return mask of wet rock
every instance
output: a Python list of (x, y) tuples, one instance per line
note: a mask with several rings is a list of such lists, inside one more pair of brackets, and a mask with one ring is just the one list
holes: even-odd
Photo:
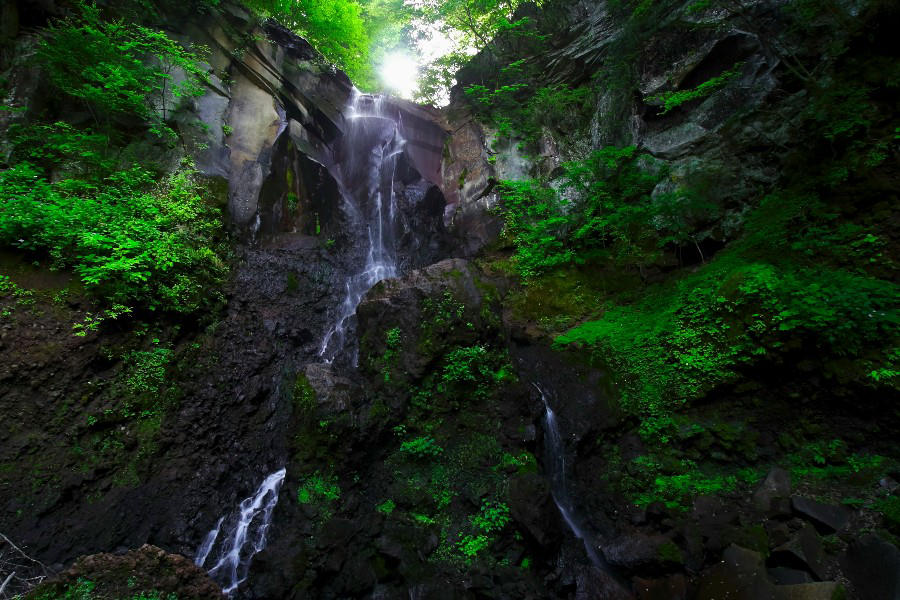
[[(370, 290), (357, 309), (361, 369), (372, 369), (385, 352), (386, 346), (385, 331), (393, 327), (399, 327), (403, 341), (402, 350), (391, 372), (398, 382), (407, 377), (415, 379), (421, 377), (429, 363), (447, 349), (472, 344), (491, 331), (492, 325), (486, 319), (487, 312), (482, 310), (489, 285), (482, 282), (475, 268), (463, 259), (448, 259), (412, 272), (401, 278), (383, 281)], [(380, 373), (373, 378), (376, 382), (385, 378)], [(433, 310), (439, 310), (440, 314), (436, 317)]]
[(818, 530), (824, 533), (831, 533), (843, 529), (850, 519), (851, 511), (845, 507), (821, 503), (804, 497), (794, 496), (791, 503), (794, 510), (804, 518), (811, 521), (816, 526)]
[(631, 600), (635, 597), (627, 588), (608, 571), (594, 566), (586, 565), (576, 571), (575, 579), (576, 591), (575, 600), (593, 600), (597, 599), (612, 600)]
[(752, 500), (755, 508), (766, 513), (773, 511), (779, 514), (785, 514), (784, 508), (788, 508), (789, 513), (789, 506), (786, 507), (784, 502), (777, 502), (789, 499), (791, 494), (791, 477), (789, 472), (783, 469), (776, 467), (770, 470), (765, 479), (753, 494)]
[(484, 131), (468, 112), (456, 112), (451, 114), (449, 127), (452, 132), (448, 138), (443, 165), (443, 191), (447, 201), (443, 222), (457, 237), (464, 256), (471, 256), (498, 236), (501, 228), (501, 220), (488, 212), (498, 199), (491, 191), (495, 174), (487, 155)]
[(819, 582), (817, 583), (806, 583), (794, 585), (780, 585), (775, 588), (775, 592), (773, 600), (838, 600), (844, 596), (839, 585), (834, 582)]
[(867, 600), (900, 600), (900, 550), (895, 546), (883, 540), (876, 535), (868, 535), (850, 544), (845, 555), (841, 557), (840, 562), (842, 569), (861, 597)]
[(510, 478), (509, 484), (509, 504), (512, 517), (519, 524), (542, 546), (547, 546), (559, 538), (560, 532), (555, 525), (558, 521), (556, 517), (556, 509), (551, 497), (549, 487), (545, 478), (535, 473), (526, 473)]
[(775, 549), (770, 556), (768, 563), (773, 566), (779, 566), (797, 569), (803, 569), (813, 574), (819, 580), (826, 579), (827, 574), (824, 562), (824, 553), (820, 539), (814, 528), (808, 523), (804, 523), (804, 525), (789, 541)]
[(724, 550), (722, 561), (700, 577), (699, 584), (698, 600), (770, 600), (774, 597), (775, 587), (768, 579), (762, 554), (733, 545)]
[(649, 579), (635, 578), (633, 583), (636, 596), (639, 600), (685, 600), (688, 596), (688, 585), (686, 577), (680, 573), (661, 579)]
[(806, 570), (800, 570), (783, 567), (768, 568), (768, 573), (772, 580), (778, 585), (791, 585), (808, 583), (812, 583), (813, 579)]
[(314, 390), (316, 396), (317, 414), (324, 415), (335, 415), (347, 410), (351, 404), (353, 393), (357, 391), (357, 387), (350, 379), (336, 375), (333, 370), (331, 365), (318, 363), (306, 365), (304, 372), (310, 387)]
[(662, 549), (673, 544), (667, 536), (657, 535), (631, 534), (616, 539), (604, 545), (602, 549), (607, 562), (614, 566), (629, 569), (633, 569), (645, 567), (659, 567), (665, 560)]
[(879, 480), (879, 486), (883, 488), (889, 492), (887, 493), (893, 493), (900, 488), (900, 484), (893, 477), (887, 476)]

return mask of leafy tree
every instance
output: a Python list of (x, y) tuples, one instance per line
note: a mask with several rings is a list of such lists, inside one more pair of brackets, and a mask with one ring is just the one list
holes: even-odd
[(417, 0), (414, 4), (421, 12), (421, 16), (427, 23), (434, 24), (451, 37), (459, 39), (461, 48), (471, 48), (482, 49), (492, 45), (493, 38), (500, 32), (510, 27), (513, 15), (521, 0)]
[(372, 69), (369, 60), (369, 35), (364, 24), (362, 6), (354, 0), (246, 0), (247, 6), (261, 14), (275, 19), (305, 38), (328, 59), (344, 70), (354, 81), (365, 87), (371, 87), (373, 83)]
[[(131, 23), (102, 20), (99, 9), (82, 3), (79, 14), (51, 24), (39, 48), (38, 56), (53, 83), (65, 93), (83, 101), (92, 114), (98, 126), (107, 125), (113, 117), (135, 115), (149, 123), (152, 131), (161, 136), (173, 137), (174, 133), (165, 125), (168, 94), (177, 98), (202, 94), (200, 83), (206, 80), (206, 73), (200, 65), (200, 55), (181, 46), (162, 32)], [(177, 69), (189, 76), (177, 84), (172, 76)]]
[(670, 240), (665, 231), (676, 222), (659, 218), (671, 214), (669, 198), (652, 199), (650, 193), (662, 176), (662, 168), (630, 146), (623, 148), (608, 147), (594, 152), (584, 161), (574, 161), (562, 165), (564, 173), (554, 188), (536, 180), (516, 181), (502, 181), (500, 189), (502, 201), (498, 211), (504, 217), (506, 234), (514, 243), (517, 268), (526, 280), (559, 266), (599, 261), (604, 258), (639, 266), (655, 258), (660, 245)]
[(55, 265), (71, 267), (88, 288), (111, 303), (188, 313), (207, 307), (217, 299), (207, 291), (222, 282), (226, 270), (216, 241), (222, 225), (221, 216), (203, 201), (195, 174), (187, 167), (156, 184), (146, 169), (135, 166), (109, 175), (97, 184), (80, 179), (65, 179), (51, 184), (40, 168), (29, 162), (21, 162), (0, 173), (0, 245), (48, 253)]
[(413, 24), (413, 34), (419, 47), (428, 47), (437, 34), (453, 41), (453, 50), (434, 59), (423, 70), (419, 94), (421, 101), (440, 102), (453, 83), (455, 73), (469, 62), (473, 54), (486, 49), (495, 56), (505, 55), (499, 40), (514, 38), (520, 35), (530, 35), (528, 18), (512, 21), (521, 0), (498, 1), (494, 0), (414, 0), (413, 5), (417, 11)]

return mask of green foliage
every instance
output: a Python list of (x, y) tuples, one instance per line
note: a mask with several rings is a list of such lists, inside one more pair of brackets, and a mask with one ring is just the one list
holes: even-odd
[[(63, 586), (58, 584), (40, 586), (34, 591), (26, 596), (29, 600), (102, 600), (110, 597), (103, 591), (97, 589), (97, 583), (84, 578), (79, 578), (76, 583)], [(173, 593), (167, 594), (154, 590), (131, 593), (126, 596), (119, 596), (120, 600), (177, 600), (177, 595)]]
[[(480, 379), (491, 381), (498, 383), (513, 377), (511, 372), (506, 364), (500, 365), (499, 369), (495, 369), (496, 358), (491, 355), (485, 346), (458, 347), (447, 354), (441, 377), (441, 382), (438, 386), (438, 391), (445, 391), (448, 386), (464, 382), (476, 382)], [(476, 395), (483, 395), (483, 391), (476, 391)]]
[(516, 267), (525, 280), (531, 279), (552, 269), (571, 264), (583, 264), (608, 259), (641, 265), (655, 257), (660, 246), (678, 236), (672, 232), (682, 223), (665, 218), (676, 212), (672, 204), (680, 202), (678, 196), (666, 195), (652, 199), (649, 194), (662, 176), (659, 167), (651, 163), (633, 147), (619, 148), (606, 147), (591, 154), (586, 160), (565, 163), (558, 190), (537, 180), (503, 181), (500, 186), (501, 202), (497, 211), (504, 219), (504, 233), (515, 245)]
[(391, 515), (396, 507), (396, 503), (391, 499), (389, 499), (384, 502), (376, 506), (376, 510), (381, 513), (385, 515)]
[(892, 496), (882, 500), (877, 504), (876, 509), (882, 513), (886, 528), (896, 534), (900, 535), (900, 496)]
[(148, 351), (130, 351), (123, 359), (126, 374), (124, 382), (128, 390), (134, 394), (149, 393), (157, 394), (165, 381), (166, 370), (173, 357), (173, 352), (170, 348), (156, 347)]
[(23, 161), (58, 170), (69, 177), (89, 181), (96, 184), (101, 183), (100, 177), (113, 172), (118, 164), (116, 158), (110, 150), (111, 140), (109, 135), (97, 133), (89, 129), (79, 129), (65, 122), (59, 121), (51, 124), (37, 123), (25, 127), (16, 123), (10, 125), (9, 133), (14, 145), (12, 156), (13, 161)]
[[(39, 47), (38, 56), (54, 84), (65, 93), (82, 100), (91, 108), (95, 118), (122, 115), (136, 115), (150, 124), (151, 130), (160, 135), (173, 136), (173, 132), (165, 125), (167, 100), (170, 94), (177, 98), (202, 94), (201, 83), (206, 81), (206, 75), (199, 63), (202, 56), (186, 49), (161, 32), (132, 23), (102, 21), (98, 8), (81, 3), (78, 15), (50, 24), (48, 36)], [(189, 75), (182, 82), (175, 82), (173, 75), (177, 69)]]
[(620, 484), (630, 496), (633, 503), (638, 506), (645, 506), (659, 501), (671, 509), (686, 510), (695, 497), (733, 492), (741, 485), (747, 486), (759, 480), (760, 474), (752, 469), (723, 471), (701, 469), (694, 461), (649, 454), (636, 457), (628, 469), (629, 474)]
[(485, 499), (482, 503), (481, 509), (479, 513), (471, 518), (472, 525), (478, 530), (486, 534), (493, 533), (500, 530), (510, 522), (509, 511), (509, 507), (504, 503), (492, 501)]
[(575, 123), (581, 122), (591, 105), (594, 93), (589, 87), (572, 88), (561, 83), (537, 88), (519, 81), (491, 88), (478, 84), (469, 85), (464, 90), (465, 95), (481, 119), (497, 127), (497, 138), (505, 138), (516, 134), (522, 137), (526, 145), (536, 143), (544, 127), (560, 130), (567, 130)]
[(471, 564), (472, 560), (476, 558), (480, 552), (489, 547), (491, 541), (488, 536), (481, 534), (474, 535), (470, 534), (466, 534), (456, 544), (458, 551), (462, 556), (466, 564)]
[(339, 500), (341, 495), (341, 489), (338, 484), (335, 474), (316, 472), (302, 479), (297, 491), (297, 503), (316, 507), (322, 522), (329, 520), (333, 513), (333, 504)]
[(354, 82), (366, 89), (375, 85), (369, 59), (369, 37), (363, 21), (360, 3), (353, 0), (245, 0), (245, 4), (264, 16), (272, 17), (308, 40), (319, 52), (346, 72)]
[(740, 366), (809, 344), (825, 355), (854, 358), (859, 372), (869, 372), (868, 350), (895, 335), (898, 318), (893, 301), (899, 291), (895, 284), (841, 270), (785, 267), (775, 264), (744, 261), (733, 256), (722, 256), (701, 271), (647, 291), (644, 299), (636, 305), (611, 308), (601, 319), (582, 324), (556, 340), (560, 344), (577, 343), (595, 347), (619, 374), (623, 405), (650, 420), (661, 418), (679, 405), (699, 397), (717, 385), (734, 379)]
[(515, 468), (518, 473), (532, 473), (537, 472), (537, 461), (534, 455), (527, 451), (523, 451), (517, 455), (513, 455), (509, 453), (503, 453), (500, 463), (500, 467), (510, 467)]
[(734, 79), (740, 75), (740, 69), (743, 63), (738, 63), (731, 69), (727, 70), (717, 76), (706, 81), (691, 89), (665, 92), (650, 98), (650, 102), (658, 102), (663, 105), (663, 109), (660, 114), (665, 114), (677, 107), (683, 104), (697, 99), (704, 98), (721, 89)]
[(418, 0), (410, 4), (415, 6), (416, 12), (412, 21), (413, 35), (419, 38), (417, 46), (426, 48), (434, 37), (434, 30), (440, 31), (445, 38), (453, 41), (453, 47), (448, 53), (438, 57), (424, 67), (421, 78), (418, 100), (434, 103), (442, 100), (453, 83), (454, 74), (467, 64), (475, 51), (487, 48), (496, 55), (512, 55), (523, 49), (514, 47), (515, 42), (528, 37), (539, 36), (533, 29), (530, 19), (512, 20), (520, 1), (497, 2), (489, 0)]
[(394, 327), (386, 332), (386, 340), (385, 351), (382, 360), (382, 367), (381, 371), (385, 382), (389, 382), (391, 378), (391, 372), (394, 367), (399, 355), (402, 341), (401, 331), (399, 327)]
[(317, 399), (315, 390), (310, 383), (305, 373), (301, 372), (296, 375), (292, 392), (292, 399), (299, 415), (304, 416), (308, 416), (314, 413), (317, 405)]
[(13, 301), (13, 304), (5, 306), (0, 313), (0, 319), (12, 316), (14, 312), (14, 307), (25, 307), (32, 306), (35, 302), (34, 291), (23, 288), (11, 280), (9, 276), (0, 274), (0, 299), (7, 298)]
[(787, 458), (792, 476), (797, 479), (812, 479), (836, 481), (856, 480), (867, 484), (873, 484), (888, 470), (892, 463), (887, 457), (876, 454), (864, 453), (850, 453), (846, 442), (839, 439), (813, 439), (789, 454)]
[(421, 436), (405, 441), (401, 444), (400, 451), (418, 457), (434, 457), (439, 455), (443, 452), (443, 448), (437, 443), (433, 437), (429, 436)]
[(155, 185), (148, 171), (135, 166), (107, 176), (99, 186), (80, 179), (64, 179), (51, 184), (40, 168), (29, 162), (21, 162), (0, 173), (0, 213), (5, 214), (0, 224), (0, 243), (25, 250), (47, 252), (56, 266), (71, 267), (89, 290), (113, 304), (140, 304), (150, 309), (189, 313), (211, 306), (209, 288), (222, 283), (226, 269), (216, 245), (216, 238), (221, 228), (220, 214), (203, 202), (194, 171), (187, 166)]

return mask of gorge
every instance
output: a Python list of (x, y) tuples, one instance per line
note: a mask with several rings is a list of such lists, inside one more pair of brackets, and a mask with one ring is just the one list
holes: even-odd
[(245, 2), (20, 2), (4, 4), (0, 62), (0, 415), (0, 598), (553, 598), (897, 600), (900, 596), (900, 475), (897, 326), (898, 63), (891, 40), (900, 15), (892, 2), (552, 0), (518, 4), (456, 73), (449, 105), (438, 108), (358, 88), (307, 40)]

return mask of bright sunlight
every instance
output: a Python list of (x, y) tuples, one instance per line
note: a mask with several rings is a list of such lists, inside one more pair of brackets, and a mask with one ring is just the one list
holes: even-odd
[(404, 98), (411, 99), (418, 86), (418, 63), (407, 54), (399, 52), (386, 55), (380, 69), (380, 76), (383, 84), (390, 91)]

